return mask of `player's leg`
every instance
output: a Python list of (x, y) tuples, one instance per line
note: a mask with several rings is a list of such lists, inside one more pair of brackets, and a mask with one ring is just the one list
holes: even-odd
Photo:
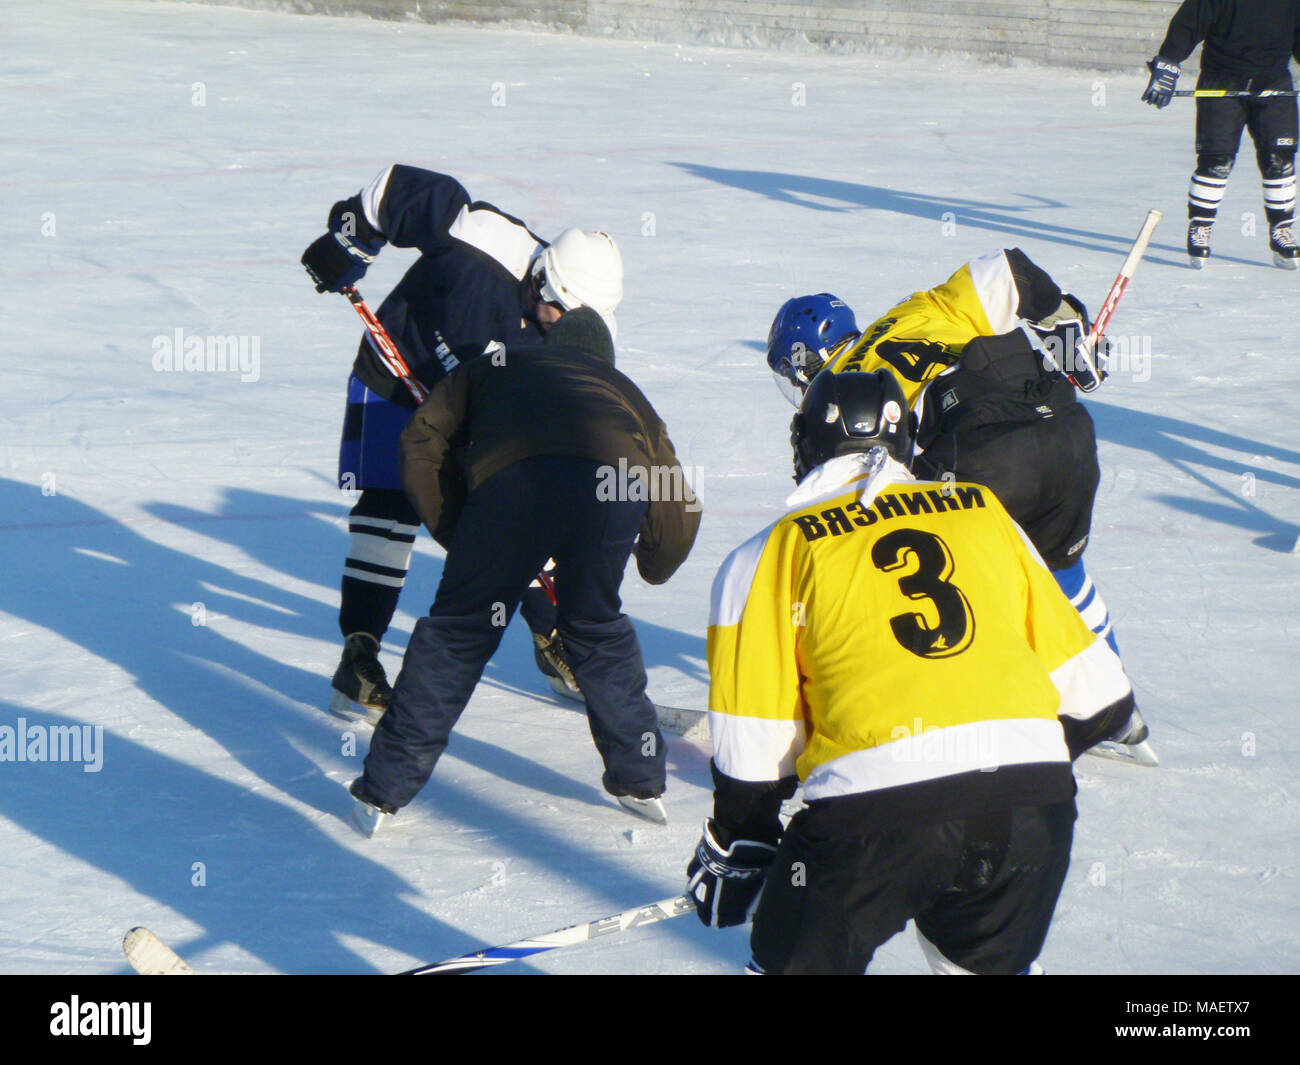
[(666, 786), (666, 752), (654, 707), (646, 694), (647, 681), (639, 642), (631, 620), (622, 612), (620, 586), (647, 504), (643, 501), (600, 500), (596, 491), (598, 464), (574, 459), (551, 459), (565, 474), (566, 482), (553, 501), (569, 522), (565, 545), (555, 554), (558, 609), (557, 627), (577, 683), (585, 698), (592, 737), (606, 767), (602, 783), (609, 793), (644, 799), (661, 796)]
[[(1247, 113), (1244, 102), (1235, 98), (1197, 98), (1196, 137), (1197, 167), (1191, 178), (1188, 196), (1188, 226), (1187, 251), (1193, 266), (1200, 266), (1210, 254), (1211, 232), (1234, 163)], [(1212, 88), (1220, 86), (1203, 85), (1198, 87)]]
[[(1269, 228), (1270, 248), (1276, 264), (1289, 269), (1300, 268), (1300, 247), (1296, 243), (1293, 226), (1296, 197), (1295, 161), (1299, 123), (1295, 98), (1274, 97), (1253, 102), (1248, 125), (1255, 147), (1262, 182), (1266, 216)], [(1272, 86), (1290, 88), (1289, 76), (1284, 85)]]
[(428, 780), (487, 663), (498, 646), (524, 588), (550, 555), (543, 487), (533, 484), (523, 462), (501, 470), (468, 496), (447, 545), (447, 559), (430, 614), (416, 622), (387, 711), (376, 726), (359, 789), (366, 801), (399, 809), (411, 800)]
[[(954, 876), (935, 902), (916, 916), (916, 928), (942, 959), (972, 974), (1018, 974), (1028, 972), (1042, 949), (1068, 868), (1076, 810), (1073, 799), (1056, 805), (1019, 808), (975, 816), (956, 823), (961, 826), (960, 861)], [(935, 971), (942, 969), (931, 959)]]
[(858, 825), (869, 796), (847, 796), (800, 810), (787, 827), (771, 866), (755, 914), (751, 937), (752, 969), (768, 974), (815, 974), (862, 975), (877, 949), (901, 930), (951, 878), (958, 859), (952, 832), (946, 838), (940, 825), (865, 833)]
[(341, 580), (339, 624), (346, 645), (332, 685), (342, 698), (333, 704), (335, 711), (350, 713), (349, 701), (382, 711), (392, 693), (378, 658), (379, 644), (393, 617), (408, 568), (420, 521), (401, 488), (398, 464), (398, 439), (412, 411), (377, 397), (354, 377), (349, 380), (349, 396), (340, 451), (339, 484), (344, 489), (363, 489), (349, 516), (349, 548)]

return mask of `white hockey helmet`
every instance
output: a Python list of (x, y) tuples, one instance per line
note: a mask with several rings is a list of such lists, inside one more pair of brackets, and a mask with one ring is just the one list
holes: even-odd
[(558, 304), (567, 311), (585, 305), (596, 311), (606, 323), (613, 338), (617, 333), (614, 311), (623, 297), (623, 266), (621, 254), (615, 241), (607, 233), (570, 228), (564, 231), (534, 258), (531, 269), (542, 300)]

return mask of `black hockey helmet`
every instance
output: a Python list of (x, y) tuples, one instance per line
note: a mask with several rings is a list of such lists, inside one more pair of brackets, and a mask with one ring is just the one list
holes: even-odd
[(867, 451), (881, 445), (896, 459), (906, 462), (912, 438), (911, 416), (903, 389), (890, 371), (881, 370), (874, 373), (822, 371), (813, 379), (791, 424), (791, 442), (794, 453), (795, 480), (800, 483), (812, 469), (832, 458), (844, 454)]

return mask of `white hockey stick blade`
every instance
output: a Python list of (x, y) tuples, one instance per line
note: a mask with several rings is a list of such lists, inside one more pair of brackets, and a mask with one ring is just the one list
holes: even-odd
[(656, 711), (661, 727), (688, 740), (701, 740), (707, 742), (711, 737), (707, 712), (703, 711), (664, 705), (656, 703)]
[(1098, 757), (1121, 761), (1145, 767), (1155, 767), (1159, 765), (1159, 761), (1149, 741), (1145, 740), (1137, 744), (1122, 744), (1111, 741), (1104, 741), (1089, 749), (1086, 753)]
[(687, 894), (625, 911), (594, 921), (568, 927), (543, 935), (495, 947), (490, 947), (441, 962), (420, 966), (397, 975), (428, 975), (469, 973), (485, 968), (525, 959), (546, 951), (587, 941), (695, 912), (694, 900)]
[(151, 931), (143, 927), (135, 927), (128, 932), (123, 941), (123, 951), (129, 963), (140, 975), (194, 975), (194, 970)]
[[(655, 702), (655, 707), (660, 726), (665, 730), (689, 740), (701, 740), (708, 741), (710, 737), (707, 712), (703, 711), (665, 705)], [(556, 694), (572, 701), (585, 703), (584, 697), (566, 686), (560, 678), (548, 677), (548, 682)]]
[(617, 797), (619, 804), (628, 811), (637, 816), (661, 825), (667, 825), (668, 821), (667, 813), (661, 798), (641, 799), (627, 795)]

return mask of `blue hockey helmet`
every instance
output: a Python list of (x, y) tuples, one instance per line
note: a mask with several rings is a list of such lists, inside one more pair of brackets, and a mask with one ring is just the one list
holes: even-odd
[(783, 394), (798, 408), (809, 384), (825, 364), (836, 347), (859, 333), (854, 313), (845, 302), (828, 292), (789, 299), (779, 310), (770, 328), (767, 346), (767, 361)]

